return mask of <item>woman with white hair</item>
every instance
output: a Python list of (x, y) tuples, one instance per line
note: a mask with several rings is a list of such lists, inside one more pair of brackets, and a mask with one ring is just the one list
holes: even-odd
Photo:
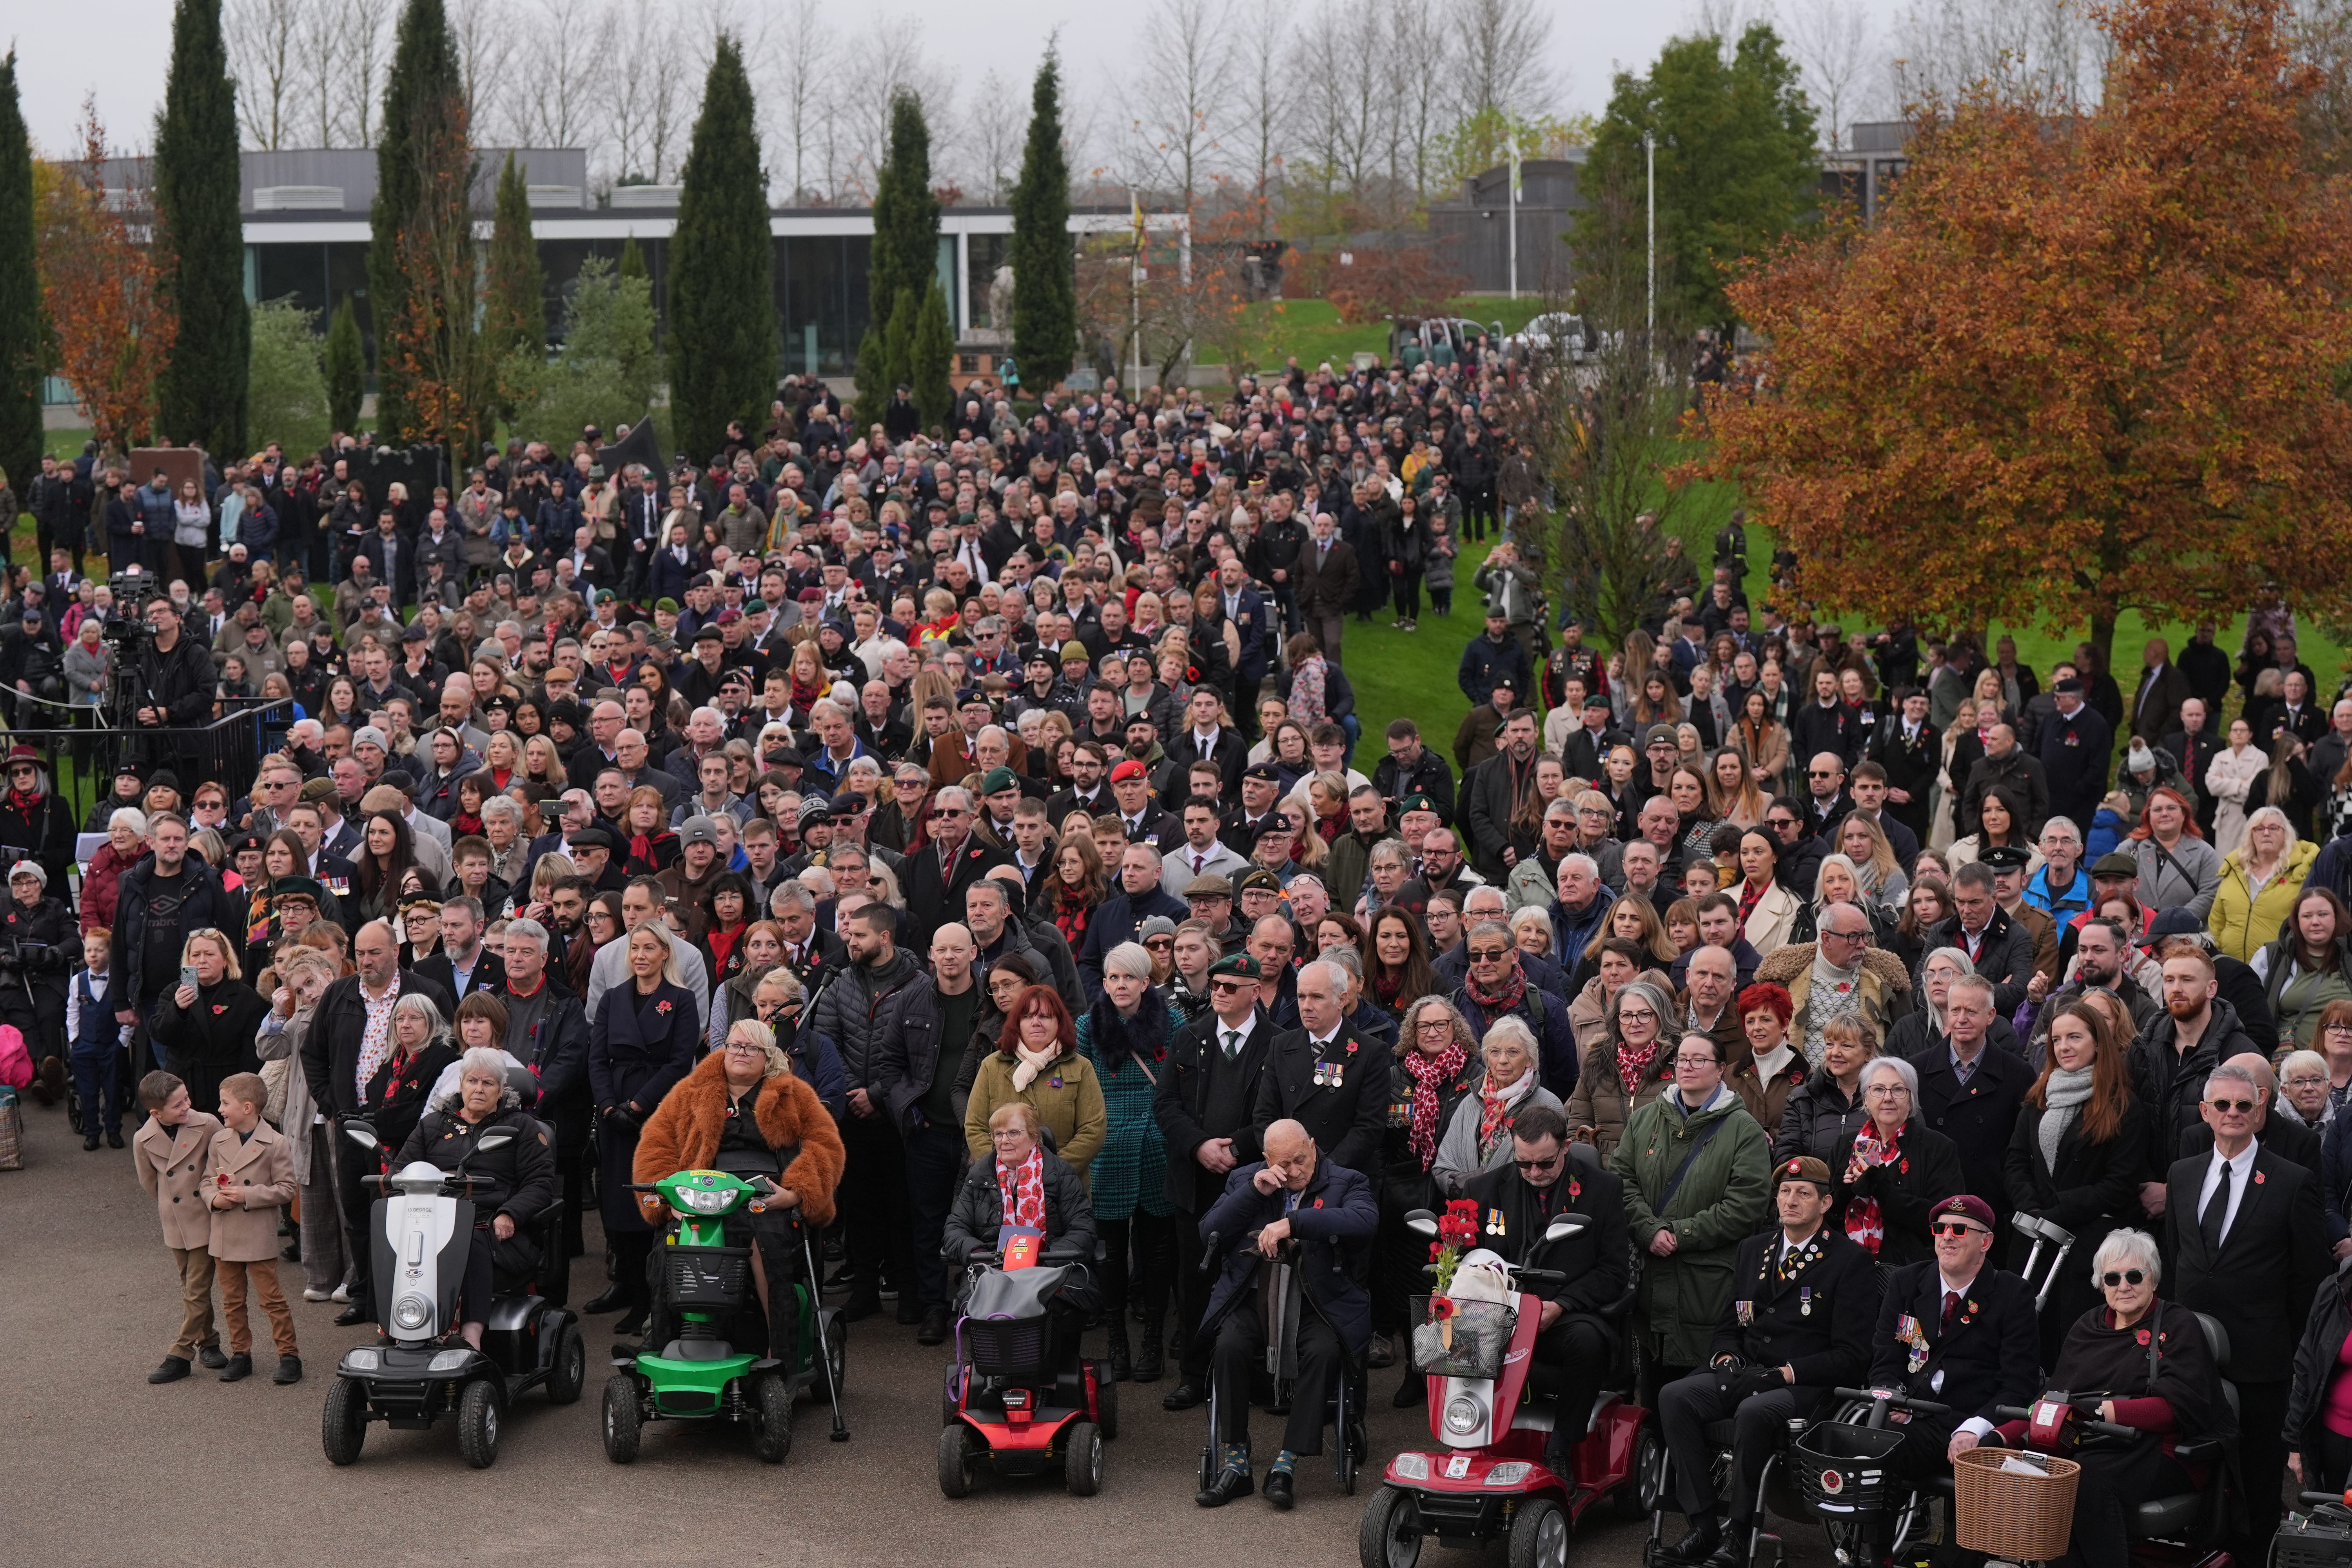
[[(475, 1182), (469, 1194), (476, 1220), (457, 1311), (464, 1338), (478, 1352), (495, 1287), (494, 1272), (505, 1274), (510, 1286), (538, 1268), (541, 1259), (528, 1228), (557, 1196), (554, 1158), (540, 1123), (521, 1109), (519, 1092), (509, 1079), (510, 1058), (501, 1050), (485, 1047), (467, 1050), (458, 1060), (456, 1088), (438, 1095), (405, 1139), (393, 1163), (394, 1170), (421, 1161), (452, 1172), (462, 1166)], [(395, 1005), (395, 1018), (411, 1000), (437, 1016), (437, 1009), (423, 996), (410, 995)], [(481, 1147), (488, 1135), (503, 1130), (509, 1139), (496, 1149)]]
[[(1494, 1023), (1476, 1050), (1484, 1072), (1475, 1096), (1465, 1096), (1454, 1108), (1430, 1173), (1446, 1198), (1459, 1197), (1470, 1177), (1502, 1166), (1511, 1159), (1511, 1128), (1531, 1108), (1540, 1106), (1561, 1110), (1560, 1101), (1538, 1081), (1538, 1043), (1524, 1019), (1507, 1015)], [(1434, 997), (1423, 1001), (1452, 1012), (1451, 1005)]]
[[(1154, 1382), (1163, 1373), (1164, 1307), (1173, 1285), (1177, 1241), (1164, 1183), (1166, 1150), (1153, 1102), (1173, 1034), (1183, 1026), (1184, 1018), (1154, 983), (1151, 954), (1139, 943), (1129, 942), (1115, 946), (1103, 959), (1103, 995), (1076, 1022), (1076, 1042), (1100, 1085), (1107, 1121), (1105, 1142), (1087, 1170), (1091, 1206), (1106, 1252), (1101, 1284), (1109, 1365), (1113, 1379)], [(1140, 1274), (1142, 1310), (1140, 1349), (1130, 1360), (1127, 1326), (1130, 1251)]]
[[(2097, 1401), (2096, 1418), (2136, 1429), (2140, 1440), (2121, 1447), (2105, 1441), (2068, 1452), (2082, 1467), (2074, 1505), (2072, 1556), (2089, 1568), (2126, 1568), (2130, 1557), (2124, 1507), (2145, 1499), (2194, 1493), (2201, 1486), (2173, 1455), (2178, 1440), (2232, 1436), (2236, 1426), (2205, 1331), (2196, 1314), (2160, 1299), (2161, 1257), (2156, 1239), (2145, 1231), (2126, 1227), (2111, 1232), (2096, 1249), (2085, 1270), (2103, 1299), (2073, 1321), (2047, 1383)], [(2026, 1425), (2019, 1421), (1997, 1429), (2005, 1446), (2022, 1446)], [(2332, 1368), (2340, 1336), (2326, 1358)]]
[(1958, 1145), (1917, 1120), (1918, 1085), (1916, 1068), (1899, 1057), (1879, 1056), (1862, 1067), (1859, 1082), (1865, 1120), (1840, 1142), (1830, 1165), (1837, 1190), (1832, 1222), (1888, 1268), (1916, 1263), (1934, 1257), (1927, 1216), (1935, 1205), (1967, 1189)]
[[(752, 1238), (752, 1280), (767, 1325), (769, 1354), (793, 1371), (800, 1336), (795, 1283), (803, 1258), (798, 1223), (821, 1226), (830, 1222), (846, 1155), (832, 1117), (813, 1089), (796, 1076), (769, 1025), (748, 1017), (730, 1024), (722, 1048), (706, 1057), (665, 1097), (645, 1126), (635, 1151), (635, 1181), (646, 1184), (687, 1169), (720, 1169), (768, 1188), (762, 1206), (747, 1216)], [(666, 1343), (669, 1328), (656, 1301), (647, 1341)], [(650, 1224), (658, 1222), (662, 1205), (655, 1194), (635, 1195)]]

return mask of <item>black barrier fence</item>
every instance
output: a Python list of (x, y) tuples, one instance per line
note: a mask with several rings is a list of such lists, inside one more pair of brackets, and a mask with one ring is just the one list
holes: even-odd
[[(12, 726), (5, 736), (9, 747), (28, 746), (38, 752), (58, 794), (74, 802), (78, 816), (84, 816), (121, 767), (131, 764), (143, 776), (167, 769), (178, 779), (184, 801), (200, 782), (220, 782), (234, 799), (248, 791), (262, 756), (280, 748), (296, 715), (291, 699), (222, 699), (220, 716), (203, 725), (165, 727), (120, 726), (86, 709), (81, 727), (41, 728)], [(23, 716), (47, 715), (55, 710), (29, 709)]]

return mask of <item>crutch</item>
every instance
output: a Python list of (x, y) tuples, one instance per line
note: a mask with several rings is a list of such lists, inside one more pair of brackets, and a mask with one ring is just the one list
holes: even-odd
[(823, 1278), (816, 1270), (809, 1226), (803, 1221), (799, 1225), (803, 1237), (804, 1261), (812, 1283), (810, 1310), (818, 1313), (817, 1355), (824, 1371), (831, 1405), (832, 1421), (831, 1440), (837, 1443), (849, 1441), (850, 1435), (843, 1415), (834, 1365), (822, 1317), (820, 1284)]
[[(2032, 1245), (2021, 1273), (2029, 1285), (2036, 1287), (2035, 1300), (2037, 1314), (2043, 1309), (2074, 1243), (2074, 1234), (2049, 1221), (2022, 1212), (2012, 1215), (2012, 1224), (2021, 1233), (2032, 1237)], [(2046, 1271), (2042, 1270), (2042, 1260), (2046, 1247), (2054, 1250)]]

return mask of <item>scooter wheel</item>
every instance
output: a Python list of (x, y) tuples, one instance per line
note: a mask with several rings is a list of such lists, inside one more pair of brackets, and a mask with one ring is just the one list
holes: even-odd
[(938, 1479), (942, 1495), (952, 1500), (967, 1497), (972, 1488), (973, 1473), (971, 1448), (973, 1435), (964, 1423), (958, 1421), (942, 1427), (938, 1447)]
[(758, 1378), (751, 1393), (758, 1426), (752, 1442), (753, 1456), (766, 1464), (782, 1463), (792, 1448), (793, 1385), (784, 1378), (771, 1374)]
[(1066, 1485), (1070, 1496), (1089, 1497), (1098, 1494), (1103, 1472), (1103, 1431), (1095, 1422), (1080, 1421), (1072, 1424), (1066, 1435)]
[(1644, 1421), (1636, 1436), (1631, 1471), (1627, 1479), (1609, 1501), (1619, 1518), (1629, 1521), (1647, 1520), (1656, 1510), (1660, 1499), (1664, 1445), (1654, 1423)]
[(1424, 1537), (1419, 1524), (1418, 1511), (1408, 1494), (1397, 1487), (1384, 1485), (1371, 1497), (1360, 1524), (1359, 1542), (1360, 1568), (1415, 1568), (1422, 1553)]
[(496, 1462), (499, 1436), (499, 1392), (490, 1378), (477, 1378), (467, 1385), (460, 1397), (457, 1412), (459, 1450), (467, 1466), (477, 1468), (488, 1468)]
[(1548, 1498), (1534, 1500), (1522, 1507), (1512, 1525), (1507, 1544), (1507, 1568), (1565, 1568), (1568, 1557), (1568, 1521), (1558, 1503)]
[(361, 1456), (366, 1428), (366, 1402), (363, 1385), (352, 1379), (339, 1377), (331, 1384), (322, 1414), (322, 1445), (330, 1463), (341, 1468), (355, 1463)]
[(643, 1418), (638, 1393), (634, 1378), (625, 1373), (607, 1379), (603, 1398), (602, 1422), (604, 1448), (610, 1462), (624, 1465), (633, 1462), (639, 1453)]
[(550, 1404), (563, 1405), (577, 1402), (583, 1394), (586, 1373), (586, 1357), (584, 1344), (576, 1328), (566, 1328), (562, 1342), (556, 1352), (553, 1366), (545, 1386)]

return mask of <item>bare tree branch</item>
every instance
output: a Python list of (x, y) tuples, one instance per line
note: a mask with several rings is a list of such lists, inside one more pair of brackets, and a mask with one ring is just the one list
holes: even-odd
[(297, 119), (301, 79), (307, 74), (297, 53), (302, 0), (232, 0), (224, 16), (225, 41), (235, 68), (237, 103), (244, 143), (255, 149), (278, 150), (298, 140)]
[(1146, 25), (1140, 57), (1146, 65), (1135, 95), (1131, 132), (1138, 174), (1180, 196), (1184, 210), (1191, 212), (1209, 174), (1211, 160), (1222, 150), (1221, 136), (1228, 94), (1233, 46), (1224, 0), (1155, 0)]
[(1870, 18), (1864, 7), (1854, 0), (1793, 0), (1787, 26), (1790, 46), (1803, 74), (1805, 89), (1821, 111), (1821, 121), (1826, 148), (1834, 151), (1844, 145), (1869, 58)]

